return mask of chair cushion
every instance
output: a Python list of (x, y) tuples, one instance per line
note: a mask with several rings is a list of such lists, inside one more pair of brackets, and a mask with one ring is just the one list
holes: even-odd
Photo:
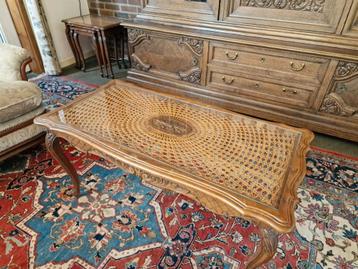
[(29, 121), (33, 121), (34, 118), (44, 113), (46, 109), (44, 105), (42, 104), (37, 108), (25, 114), (8, 121), (4, 122), (5, 123), (0, 123), (0, 137), (1, 137), (3, 133), (7, 133), (10, 131), (8, 130), (16, 129), (20, 126), (29, 122)]
[(0, 155), (1, 157), (1, 153), (8, 149), (17, 145), (41, 133), (46, 131), (45, 127), (33, 124), (18, 130), (5, 136), (1, 137), (0, 138)]
[(22, 80), (20, 71), (21, 65), (24, 61), (26, 59), (30, 57), (29, 52), (25, 49), (15, 46), (7, 44), (0, 44), (0, 81), (11, 81)]
[(37, 108), (41, 105), (42, 101), (42, 94), (40, 89), (34, 84), (30, 82), (22, 81), (17, 81), (15, 82), (0, 82), (0, 123), (6, 122), (29, 112)]

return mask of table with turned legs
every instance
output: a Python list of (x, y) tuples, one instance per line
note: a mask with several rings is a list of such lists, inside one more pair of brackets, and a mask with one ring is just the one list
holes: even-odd
[[(125, 28), (121, 26), (122, 19), (114, 17), (91, 15), (86, 15), (84, 16), (76, 17), (63, 20), (66, 28), (66, 36), (76, 61), (76, 67), (86, 72), (86, 65), (85, 58), (80, 40), (80, 36), (86, 36), (91, 38), (93, 46), (102, 77), (114, 78), (114, 75), (112, 65), (112, 57), (117, 63), (120, 70), (121, 68), (121, 61), (124, 68), (127, 68), (125, 61), (125, 53), (127, 45), (127, 33)], [(113, 55), (111, 58), (111, 51)]]

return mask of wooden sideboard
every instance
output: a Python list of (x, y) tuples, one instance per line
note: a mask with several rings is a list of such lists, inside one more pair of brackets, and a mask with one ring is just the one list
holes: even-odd
[(132, 21), (123, 24), (128, 28), (129, 51), (133, 65), (128, 76), (129, 80), (146, 85), (154, 89), (159, 88), (168, 92), (200, 99), (243, 113), (296, 126), (308, 128), (315, 131), (352, 140), (358, 142), (358, 0), (287, 0), (283, 1), (267, 0), (170, 0), (145, 0), (143, 11)]

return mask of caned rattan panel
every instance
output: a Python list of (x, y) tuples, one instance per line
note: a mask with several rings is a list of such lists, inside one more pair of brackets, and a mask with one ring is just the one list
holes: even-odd
[(216, 213), (232, 216), (242, 216), (255, 220), (260, 226), (263, 236), (258, 252), (250, 258), (246, 268), (253, 269), (270, 260), (276, 252), (278, 241), (278, 232), (291, 232), (295, 227), (294, 209), (297, 202), (297, 189), (305, 174), (305, 154), (314, 136), (310, 131), (258, 120), (188, 99), (162, 94), (122, 81), (112, 81), (95, 92), (79, 98), (68, 106), (56, 110), (35, 119), (35, 123), (45, 126), (49, 129), (46, 139), (47, 148), (71, 178), (74, 185), (74, 195), (80, 196), (80, 180), (75, 169), (63, 153), (59, 138), (64, 138), (81, 150), (99, 155), (129, 172), (139, 176), (145, 181), (153, 185), (189, 196)]
[(148, 91), (132, 86), (121, 85), (107, 88), (89, 98), (58, 112), (61, 121), (78, 129), (106, 141), (110, 141), (119, 147), (128, 148), (162, 162), (182, 172), (199, 177), (203, 180), (220, 185), (235, 195), (240, 194), (276, 208), (279, 204), (282, 190), (287, 176), (292, 153), (301, 135), (298, 131), (254, 119), (238, 114), (228, 113)]

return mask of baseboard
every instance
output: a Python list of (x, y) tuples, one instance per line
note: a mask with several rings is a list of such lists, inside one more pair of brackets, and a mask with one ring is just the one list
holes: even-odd
[[(60, 61), (60, 64), (61, 68), (65, 68), (69, 66), (74, 65), (76, 61), (75, 62), (75, 57), (73, 56), (71, 57), (70, 57)], [(84, 57), (85, 59), (95, 56), (95, 52), (92, 50), (88, 50), (90, 51), (85, 51), (84, 53)]]

